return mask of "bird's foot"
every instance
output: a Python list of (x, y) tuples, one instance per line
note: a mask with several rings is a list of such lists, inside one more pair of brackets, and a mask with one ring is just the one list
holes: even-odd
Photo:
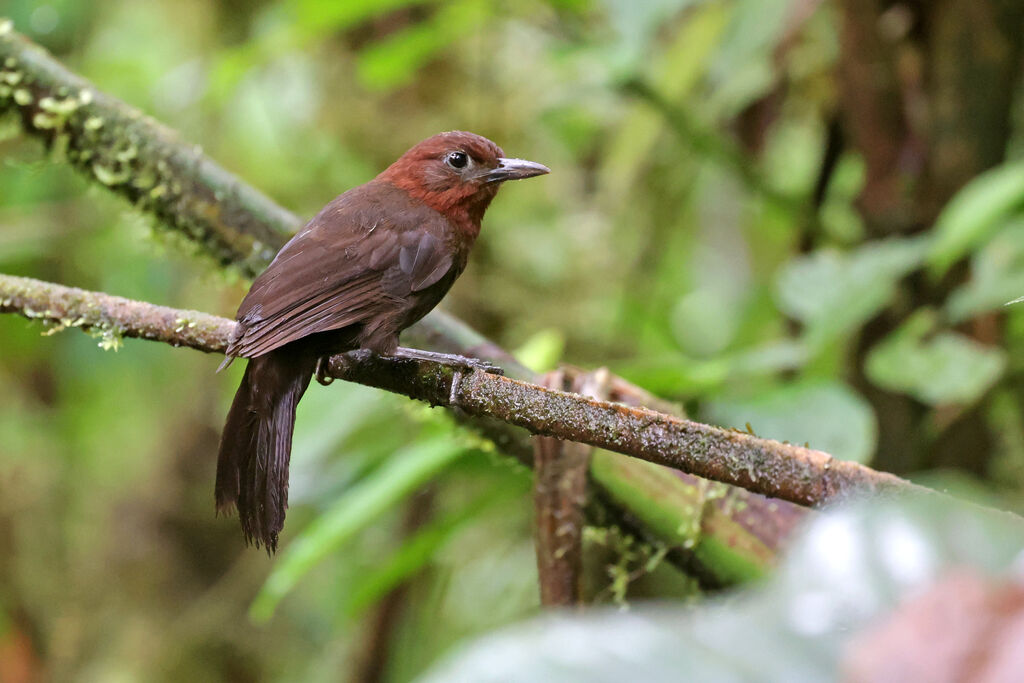
[(398, 347), (391, 356), (398, 358), (427, 361), (440, 364), (454, 369), (457, 373), (479, 371), (491, 374), (504, 375), (503, 369), (487, 361), (455, 354), (447, 354), (403, 347)]
[(317, 382), (324, 386), (329, 386), (336, 379), (328, 374), (330, 356), (322, 356), (317, 361), (314, 375)]

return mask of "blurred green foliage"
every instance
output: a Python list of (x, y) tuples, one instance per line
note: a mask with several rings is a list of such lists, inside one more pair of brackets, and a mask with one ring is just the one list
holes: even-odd
[[(420, 680), (442, 682), (447, 681), (561, 683), (616, 683), (627, 679), (666, 683), (684, 678), (703, 681), (776, 681), (780, 683), (844, 680), (842, 664), (850, 665), (850, 649), (851, 635), (884, 621), (887, 612), (922, 590), (922, 586), (974, 568), (982, 576), (1020, 577), (1020, 549), (1024, 543), (1024, 524), (1014, 516), (931, 495), (902, 501), (870, 501), (833, 509), (814, 520), (805, 530), (772, 580), (735, 600), (710, 602), (699, 609), (643, 608), (627, 613), (599, 609), (585, 615), (562, 614), (537, 618), (486, 637), (456, 652)], [(919, 632), (904, 636), (903, 646), (916, 658), (941, 656), (949, 650), (934, 648), (934, 634)], [(901, 662), (875, 663), (875, 670), (900, 671)], [(956, 639), (956, 624), (928, 625), (941, 627), (945, 637)], [(909, 626), (924, 630), (920, 621)]]
[[(1024, 291), (1024, 185), (1018, 160), (977, 176), (923, 230), (877, 240), (857, 204), (868, 171), (855, 149), (842, 152), (816, 206), (815, 192), (837, 93), (834, 73), (841, 48), (837, 10), (825, 3), (792, 31), (793, 2), (756, 0), (627, 2), (623, 0), (262, 2), (7, 0), (0, 11), (81, 75), (164, 122), (234, 172), (302, 215), (311, 215), (337, 193), (367, 180), (413, 143), (440, 130), (467, 128), (497, 140), (510, 155), (540, 160), (554, 170), (544, 181), (506, 187), (490, 211), (470, 266), (444, 305), (540, 371), (563, 361), (604, 366), (667, 398), (683, 401), (697, 418), (889, 467), (894, 461), (877, 447), (894, 395), (924, 416), (909, 428), (904, 472), (945, 465), (979, 474), (992, 501), (1018, 509), (1024, 484), (1023, 306), (1002, 307)], [(471, 439), (440, 414), (357, 386), (314, 387), (300, 405), (292, 467), (290, 514), (279, 559), (243, 548), (235, 521), (213, 518), (212, 485), (217, 438), (239, 371), (214, 375), (219, 359), (138, 341), (105, 353), (85, 334), (46, 336), (24, 319), (3, 315), (0, 328), (0, 631), (29, 633), (53, 679), (357, 680), (375, 663), (389, 680), (411, 680), (457, 641), (537, 611), (528, 473)], [(43, 153), (5, 121), (0, 126), (0, 270), (159, 303), (231, 315), (245, 287)], [(628, 597), (689, 595), (665, 566), (636, 580)], [(953, 428), (965, 424), (991, 437), (947, 456), (928, 458)], [(766, 100), (777, 108), (752, 141), (744, 138), (742, 120)], [(602, 556), (604, 586), (623, 574), (614, 557)], [(922, 281), (941, 282), (949, 291), (922, 301)], [(889, 316), (896, 322), (877, 339), (868, 332)]]

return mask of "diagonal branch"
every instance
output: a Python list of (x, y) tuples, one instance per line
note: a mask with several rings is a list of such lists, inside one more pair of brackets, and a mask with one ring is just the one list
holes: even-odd
[(71, 72), (40, 47), (11, 30), (10, 22), (0, 18), (0, 113), (16, 116), (26, 134), (39, 140), (87, 178), (125, 198), (142, 211), (158, 218), (163, 224), (193, 240), (222, 265), (235, 264), (249, 277), (259, 273), (284, 243), (286, 234), (300, 226), (301, 220), (206, 157), (198, 146), (185, 143), (172, 131), (136, 109), (98, 90), (93, 84)]
[[(477, 372), (460, 379), (449, 368), (422, 361), (399, 360), (358, 353), (332, 357), (329, 371), (334, 377), (391, 391), (437, 405), (454, 405), (472, 417), (495, 419), (527, 429), (531, 433), (595, 446), (802, 505), (819, 506), (854, 494), (924, 490), (904, 480), (854, 463), (837, 460), (823, 452), (685, 420), (659, 412), (591, 398), (506, 377)], [(19, 277), (0, 275), (0, 312), (14, 312), (57, 325), (109, 330), (124, 336), (156, 340), (212, 352), (222, 352), (235, 322), (207, 314), (174, 309)]]

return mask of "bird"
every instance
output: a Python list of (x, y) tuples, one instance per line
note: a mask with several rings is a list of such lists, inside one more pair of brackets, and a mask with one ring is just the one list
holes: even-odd
[(503, 182), (550, 173), (546, 165), (505, 156), (502, 149), (487, 138), (463, 130), (437, 134), (415, 145), (373, 179), (334, 198), (283, 246), (269, 266), (255, 279), (239, 307), (222, 368), (238, 357), (249, 360), (225, 421), (218, 452), (215, 495), (217, 513), (238, 512), (245, 542), (275, 553), (287, 510), (289, 461), (297, 405), (314, 375), (323, 384), (329, 383), (324, 362), (331, 355), (353, 351), (396, 357), (418, 358), (465, 367), (471, 359), (399, 347), (399, 333), (435, 308), (467, 265), (469, 253), (479, 233), (484, 214)]

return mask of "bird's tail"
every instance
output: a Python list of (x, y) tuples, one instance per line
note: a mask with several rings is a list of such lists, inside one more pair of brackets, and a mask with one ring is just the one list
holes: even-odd
[(270, 553), (276, 550), (278, 535), (283, 527), (287, 505), (289, 464), (296, 406), (308, 386), (315, 367), (316, 359), (282, 349), (250, 359), (228, 414), (220, 442), (215, 489), (217, 512), (228, 512), (237, 506), (243, 532), (247, 542), (265, 546)]

